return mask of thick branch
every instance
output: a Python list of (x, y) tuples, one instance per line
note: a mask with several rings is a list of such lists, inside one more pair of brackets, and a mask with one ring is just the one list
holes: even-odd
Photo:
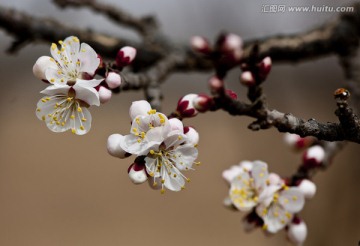
[(57, 5), (63, 8), (68, 7), (74, 7), (79, 8), (84, 7), (88, 7), (96, 13), (100, 13), (105, 15), (116, 23), (132, 28), (139, 32), (141, 34), (146, 36), (151, 33), (156, 26), (156, 20), (150, 16), (142, 18), (137, 18), (131, 15), (118, 7), (111, 6), (94, 0), (53, 0)]

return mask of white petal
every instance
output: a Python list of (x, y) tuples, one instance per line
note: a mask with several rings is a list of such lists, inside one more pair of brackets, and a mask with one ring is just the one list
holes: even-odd
[[(152, 178), (158, 178), (160, 177), (160, 173), (156, 171), (157, 167), (158, 159), (156, 158), (147, 157), (143, 160), (145, 160), (145, 166), (148, 173)], [(159, 184), (161, 183), (161, 179), (160, 182), (158, 182), (155, 180), (156, 183)], [(155, 184), (154, 187), (156, 186)]]
[(53, 85), (49, 86), (45, 89), (40, 92), (40, 93), (51, 96), (56, 95), (62, 95), (67, 96), (68, 93), (71, 87), (67, 85)]
[(181, 131), (179, 132), (183, 133), (184, 126), (183, 125), (182, 121), (178, 120), (180, 119), (175, 118), (171, 118), (170, 120), (169, 118), (169, 123), (171, 127), (171, 130)]
[(196, 148), (189, 144), (184, 144), (186, 145), (182, 145), (176, 148), (173, 153), (174, 156), (171, 158), (174, 162), (176, 166), (179, 170), (186, 170), (191, 168), (198, 155), (198, 151)]
[(222, 176), (226, 181), (230, 184), (233, 179), (237, 176), (241, 174), (243, 171), (244, 170), (240, 167), (236, 165), (233, 166), (228, 169), (223, 171)]
[(131, 106), (130, 105), (129, 113), (131, 120), (134, 120), (136, 116), (147, 116), (149, 111), (151, 110), (151, 106), (148, 102), (144, 100), (139, 100), (141, 101), (137, 101), (133, 102)]
[(259, 203), (261, 203), (265, 205), (265, 206), (269, 206), (270, 204), (273, 200), (274, 194), (281, 189), (281, 186), (279, 185), (268, 185), (270, 186), (265, 186), (265, 187), (262, 191), (259, 196)]
[(74, 111), (75, 119), (71, 121), (74, 123), (70, 122), (70, 123), (72, 130), (72, 132), (78, 135), (83, 135), (87, 133), (90, 129), (91, 127), (91, 123), (92, 119), (91, 115), (89, 111), (86, 107), (82, 107), (82, 111), (80, 112), (76, 109), (74, 109), (73, 113)]
[(115, 157), (121, 158), (122, 159), (127, 157), (127, 152), (122, 149), (120, 145), (120, 142), (124, 141), (124, 136), (123, 136), (119, 134), (113, 134), (109, 136), (107, 142), (107, 149), (109, 154)]
[(188, 131), (185, 135), (187, 136), (187, 143), (189, 143), (195, 146), (198, 144), (199, 140), (199, 136), (198, 132), (194, 129), (195, 128), (189, 127)]
[(87, 73), (93, 76), (98, 67), (100, 63), (100, 59), (99, 59), (97, 54), (88, 44), (84, 43), (82, 43), (81, 46), (80, 51), (78, 55), (78, 59), (80, 60), (80, 72)]
[(139, 138), (131, 134), (124, 136), (124, 141), (120, 142), (120, 145), (123, 150), (129, 153), (137, 155), (147, 155), (151, 149), (152, 150), (157, 151), (162, 141), (163, 140), (155, 141), (151, 141), (141, 140), (139, 143), (138, 140)]
[(299, 188), (294, 187), (290, 187), (290, 188), (284, 190), (280, 192), (279, 203), (283, 206), (285, 210), (289, 211), (291, 213), (295, 213), (299, 212), (303, 208), (305, 201), (304, 196), (299, 189)]
[(79, 50), (80, 48), (80, 42), (78, 38), (74, 36), (70, 36), (65, 39), (63, 43), (65, 44), (65, 48), (67, 57), (75, 64), (77, 62)]
[(57, 65), (54, 59), (48, 56), (42, 56), (38, 58), (33, 67), (33, 72), (35, 76), (39, 79), (43, 80), (47, 80), (46, 77), (45, 72), (49, 67), (55, 69), (57, 69)]
[(260, 204), (256, 209), (257, 214), (263, 219), (264, 223), (264, 229), (269, 232), (271, 233), (275, 233), (282, 229), (290, 222), (293, 217), (293, 215), (282, 208), (279, 203), (271, 203), (273, 204), (269, 207), (264, 206)]
[(320, 145), (316, 145), (311, 147), (306, 151), (305, 155), (306, 159), (314, 159), (318, 162), (316, 163), (320, 163), (324, 160), (325, 156), (325, 152), (323, 148), (324, 147), (318, 146)]
[(100, 84), (102, 80), (94, 80), (96, 79), (90, 80), (85, 80), (77, 79), (75, 84), (73, 87), (76, 93), (76, 98), (81, 100), (85, 102), (90, 105), (94, 105), (98, 106), (100, 105), (100, 101), (99, 94), (94, 87)]
[(253, 166), (253, 162), (245, 160), (246, 161), (241, 161), (239, 164), (240, 167), (245, 170), (250, 171), (252, 170)]
[(66, 85), (66, 84), (68, 80), (67, 76), (64, 74), (63, 70), (58, 68), (48, 67), (45, 72), (45, 76), (47, 81), (48, 81), (52, 84), (57, 85)]
[(174, 191), (180, 191), (185, 185), (185, 181), (183, 177), (178, 169), (174, 168), (172, 173), (168, 173), (166, 170), (164, 173), (163, 179), (165, 180), (164, 185), (167, 189)]
[(252, 184), (250, 180), (251, 178), (248, 172), (242, 172), (231, 181), (231, 186), (229, 191), (229, 195), (232, 201), (234, 206), (241, 211), (246, 212), (251, 210), (251, 209), (257, 205), (257, 201), (253, 199), (257, 195), (251, 186)]
[(267, 165), (265, 162), (259, 161), (254, 161), (253, 163), (253, 167), (251, 171), (251, 173), (255, 183), (255, 187), (259, 192), (263, 190), (266, 185), (266, 182), (268, 178), (268, 172)]
[(172, 147), (176, 147), (175, 148), (186, 141), (186, 136), (184, 134), (180, 133), (181, 132), (177, 130), (169, 133), (167, 137), (165, 138), (163, 142), (167, 150), (168, 149)]

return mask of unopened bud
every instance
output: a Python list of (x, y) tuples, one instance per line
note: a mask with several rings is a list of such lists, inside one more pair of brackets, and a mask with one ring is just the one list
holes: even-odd
[(287, 133), (284, 135), (284, 139), (285, 143), (295, 150), (298, 150), (303, 149), (309, 146), (314, 142), (314, 138), (312, 137), (305, 137), (303, 138), (296, 134)]
[(131, 107), (130, 105), (129, 113), (131, 120), (133, 120), (137, 117), (136, 116), (140, 115), (144, 116), (149, 114), (147, 113), (151, 110), (151, 106), (147, 101), (143, 100), (138, 100), (140, 101), (136, 101), (132, 102)]
[(119, 87), (121, 83), (121, 78), (119, 74), (114, 72), (109, 72), (105, 80), (105, 81), (110, 89), (113, 89)]
[(255, 85), (255, 80), (253, 74), (249, 71), (243, 71), (240, 76), (240, 82), (244, 85), (250, 87)]
[(182, 134), (183, 132), (184, 127), (182, 121), (178, 120), (180, 119), (174, 118), (170, 118), (172, 119), (168, 119), (170, 120), (168, 121), (171, 127), (171, 130), (174, 131), (180, 131)]
[(193, 103), (196, 110), (200, 112), (207, 112), (205, 111), (209, 110), (213, 103), (213, 99), (209, 96), (204, 94), (201, 94), (194, 98)]
[(123, 67), (129, 65), (135, 59), (136, 53), (136, 49), (132, 47), (128, 46), (126, 46), (122, 48), (118, 51), (116, 58), (116, 63), (118, 67)]
[(197, 131), (192, 127), (184, 127), (184, 134), (186, 135), (187, 139), (187, 143), (189, 143), (195, 146), (197, 146), (199, 141), (199, 135)]
[(210, 78), (208, 83), (211, 91), (213, 94), (217, 94), (221, 93), (224, 89), (224, 82), (216, 76), (214, 76)]
[(128, 174), (131, 181), (135, 184), (140, 184), (145, 182), (149, 179), (148, 178), (145, 168), (145, 165), (142, 163), (138, 163), (134, 162), (128, 169)]
[(198, 113), (194, 106), (193, 101), (199, 95), (195, 94), (189, 94), (179, 99), (177, 107), (177, 111), (181, 116), (182, 117), (187, 118), (196, 116)]
[(123, 159), (131, 155), (125, 151), (120, 147), (120, 142), (123, 141), (124, 138), (125, 137), (119, 134), (113, 134), (109, 136), (107, 142), (107, 149), (109, 154), (115, 157), (117, 157)]
[(259, 68), (258, 75), (260, 80), (263, 81), (266, 79), (271, 70), (272, 66), (272, 62), (270, 57), (265, 57), (259, 64)]
[(236, 34), (230, 33), (231, 34), (226, 34), (220, 37), (218, 41), (218, 44), (220, 51), (224, 53), (225, 55), (233, 57), (235, 61), (239, 61), (241, 59), (243, 52), (242, 46), (243, 44), (242, 38)]
[(54, 59), (50, 57), (46, 56), (42, 56), (38, 58), (33, 67), (33, 74), (39, 79), (46, 81), (47, 79), (45, 74), (47, 69), (50, 68), (56, 69), (58, 68), (56, 63)]
[(311, 199), (316, 193), (316, 185), (311, 181), (307, 179), (302, 179), (298, 185), (298, 187), (301, 193), (303, 193), (304, 197), (308, 199)]
[(100, 86), (98, 91), (99, 95), (99, 99), (102, 104), (107, 102), (111, 99), (112, 95), (112, 94), (111, 90), (108, 89), (103, 86)]
[(237, 94), (233, 91), (229, 89), (228, 89), (225, 91), (228, 96), (235, 100), (237, 99)]
[(303, 165), (309, 168), (317, 167), (322, 165), (323, 162), (325, 157), (325, 153), (324, 149), (320, 146), (318, 145), (316, 145), (311, 147), (304, 153), (303, 158)]
[(210, 48), (209, 43), (204, 37), (198, 36), (193, 36), (190, 41), (191, 45), (192, 48), (196, 51), (201, 53), (206, 54), (210, 52)]
[(298, 219), (295, 217), (293, 221), (289, 224), (287, 234), (288, 239), (294, 244), (299, 246), (303, 244), (306, 239), (307, 235), (307, 227), (305, 223), (302, 220)]

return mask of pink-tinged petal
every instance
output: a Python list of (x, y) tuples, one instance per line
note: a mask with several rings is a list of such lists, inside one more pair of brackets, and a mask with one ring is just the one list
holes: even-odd
[(46, 71), (49, 67), (55, 69), (57, 69), (58, 68), (56, 63), (54, 59), (48, 56), (40, 56), (42, 57), (38, 58), (33, 67), (33, 74), (39, 79), (43, 80), (47, 80), (45, 73)]
[(286, 210), (291, 213), (297, 213), (301, 211), (304, 205), (305, 201), (304, 196), (298, 188), (294, 187), (290, 187), (290, 188), (284, 190), (280, 192), (279, 202), (284, 208)]
[(197, 146), (199, 141), (199, 134), (194, 128), (190, 127), (188, 127), (188, 130), (186, 134), (185, 134), (187, 138), (187, 141), (186, 142), (193, 145), (193, 146)]
[(300, 223), (290, 223), (288, 228), (287, 235), (288, 239), (295, 245), (297, 245), (299, 246), (303, 244), (306, 239), (307, 235), (307, 228), (306, 224), (302, 221), (298, 222)]
[(298, 186), (299, 190), (302, 192), (305, 197), (305, 198), (310, 199), (315, 196), (316, 190), (316, 186), (312, 181), (305, 179), (303, 180), (301, 180), (300, 184)]
[(175, 118), (171, 118), (170, 120), (169, 118), (169, 123), (171, 127), (171, 130), (181, 131), (179, 132), (183, 133), (184, 126), (183, 125), (182, 121), (178, 120), (180, 119)]
[(67, 76), (63, 73), (63, 70), (58, 68), (48, 67), (45, 72), (45, 76), (47, 81), (48, 81), (52, 84), (57, 85), (66, 85), (66, 84), (68, 80)]
[(114, 72), (109, 72), (105, 80), (105, 81), (110, 89), (113, 89), (119, 87), (121, 84), (121, 78), (119, 74)]
[(91, 75), (95, 75), (94, 74), (100, 64), (100, 59), (99, 59), (97, 54), (88, 44), (84, 43), (81, 44), (79, 55), (78, 53), (78, 58), (80, 62), (80, 72), (85, 73), (87, 73)]
[(71, 87), (67, 85), (53, 85), (49, 86), (45, 89), (40, 92), (40, 93), (51, 96), (56, 95), (67, 95)]
[(103, 86), (100, 86), (98, 91), (99, 95), (100, 103), (103, 104), (109, 101), (110, 101), (110, 100), (112, 96), (112, 91), (108, 89)]
[(144, 100), (139, 100), (141, 101), (134, 101), (130, 107), (129, 112), (129, 113), (131, 120), (134, 120), (136, 116), (147, 116), (149, 111), (151, 110), (151, 106), (148, 102)]
[(96, 86), (101, 83), (101, 80), (83, 80), (77, 79), (76, 83), (73, 87), (76, 93), (76, 98), (81, 100), (85, 102), (90, 105), (94, 105), (99, 106), (100, 104), (100, 100), (98, 90), (97, 92), (95, 88), (92, 87)]

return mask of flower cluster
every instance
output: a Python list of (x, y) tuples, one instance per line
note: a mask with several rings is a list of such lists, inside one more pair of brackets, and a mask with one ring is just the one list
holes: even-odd
[[(73, 35), (63, 40), (58, 41), (58, 45), (54, 43), (51, 45), (50, 52), (53, 57), (45, 56), (39, 57), (33, 67), (33, 72), (36, 77), (50, 84), (46, 89), (40, 92), (45, 95), (37, 104), (36, 114), (39, 119), (45, 122), (48, 128), (54, 132), (63, 132), (69, 130), (73, 133), (78, 135), (82, 135), (88, 132), (91, 127), (91, 115), (88, 108), (93, 105), (97, 106), (108, 101), (111, 97), (111, 89), (118, 87), (121, 83), (121, 78), (119, 74), (114, 72), (106, 72), (105, 79), (95, 79), (96, 71), (103, 66), (100, 56), (86, 43), (80, 43), (79, 39)], [(126, 60), (123, 65), (129, 64), (133, 59), (136, 53), (132, 47), (124, 47), (126, 52), (120, 51), (122, 60)], [(127, 56), (130, 51), (131, 59)]]
[(148, 181), (151, 187), (157, 189), (161, 189), (161, 193), (164, 193), (166, 188), (173, 191), (179, 191), (185, 188), (185, 183), (191, 180), (184, 176), (182, 171), (194, 169), (191, 167), (199, 162), (195, 162), (198, 155), (197, 145), (199, 140), (199, 136), (195, 129), (191, 127), (184, 127), (182, 122), (176, 118), (169, 119), (163, 114), (151, 108), (150, 104), (146, 100), (132, 102), (129, 112), (132, 123), (131, 125), (130, 134), (124, 136), (119, 134), (114, 134), (109, 137), (107, 144), (108, 152), (115, 157), (125, 158), (133, 154), (137, 156), (133, 164), (129, 167), (128, 172), (129, 176), (133, 183), (138, 184)]
[[(311, 198), (315, 193), (315, 187), (312, 182), (308, 180), (304, 180), (297, 186), (288, 186), (284, 180), (274, 173), (269, 173), (267, 164), (261, 161), (244, 161), (237, 165), (233, 166), (229, 169), (223, 172), (223, 177), (230, 185), (229, 197), (225, 199), (225, 204), (244, 212), (249, 212), (244, 219), (245, 229), (248, 231), (261, 226), (266, 233), (275, 233), (282, 229), (287, 229), (288, 233), (288, 237), (293, 243), (298, 244), (304, 242), (306, 235), (306, 226), (302, 220), (296, 214), (301, 211), (305, 202), (305, 198)], [(298, 230), (300, 223), (303, 230)]]

